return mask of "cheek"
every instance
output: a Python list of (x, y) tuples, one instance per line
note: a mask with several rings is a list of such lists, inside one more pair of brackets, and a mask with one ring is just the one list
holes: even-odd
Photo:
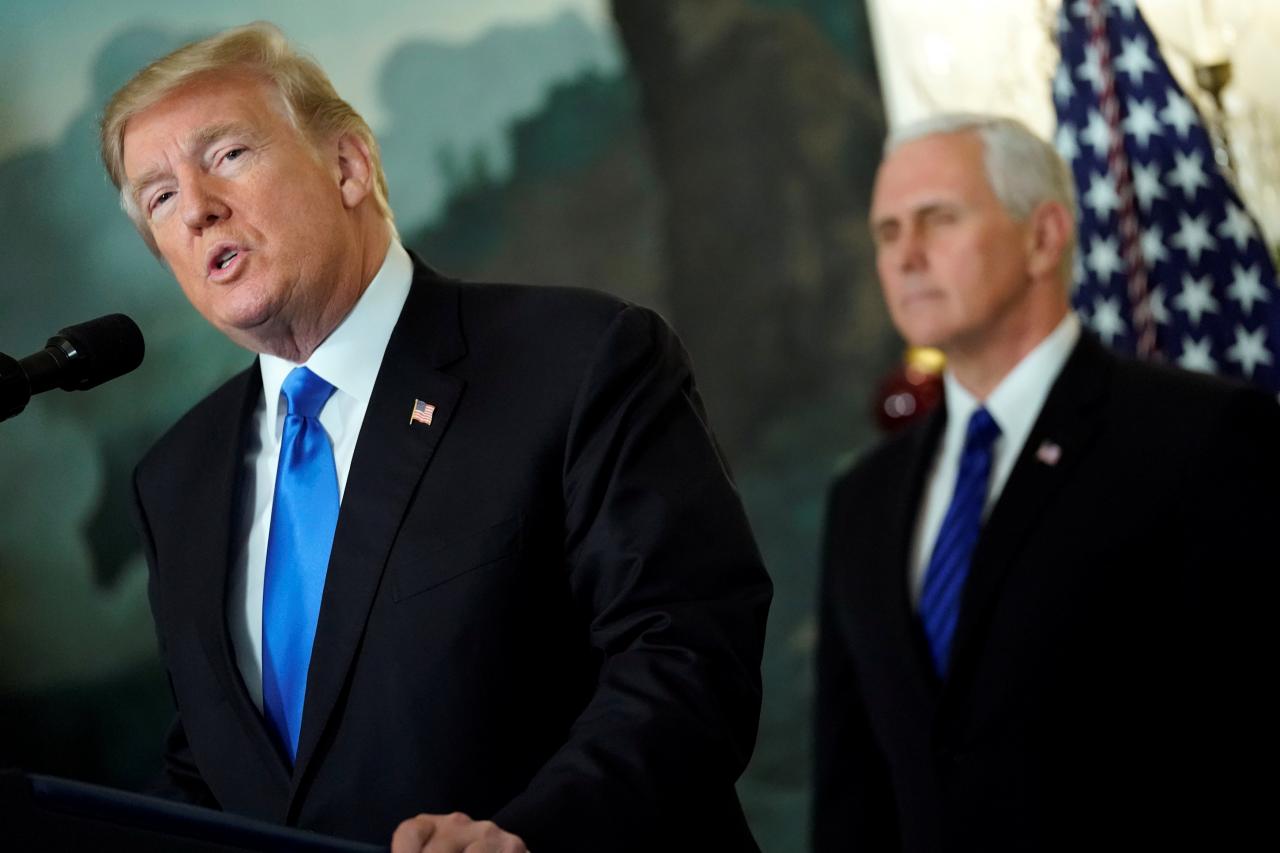
[(184, 291), (188, 291), (193, 275), (193, 261), (188, 251), (184, 251), (182, 247), (174, 245), (171, 241), (157, 241), (157, 246), (164, 264), (170, 273), (179, 283)]
[(1024, 244), (1024, 234), (1016, 228), (1005, 228), (991, 234), (975, 248), (975, 255), (983, 260), (989, 276), (1003, 278), (1024, 268), (1027, 261)]
[(878, 279), (882, 294), (887, 301), (891, 301), (892, 294), (896, 289), (892, 271), (892, 265), (888, 262), (883, 253), (877, 253), (875, 262)]
[(202, 316), (208, 321), (213, 322), (213, 318), (210, 314), (211, 301), (207, 298), (207, 294), (188, 276), (179, 276), (178, 280), (179, 286), (188, 303)]

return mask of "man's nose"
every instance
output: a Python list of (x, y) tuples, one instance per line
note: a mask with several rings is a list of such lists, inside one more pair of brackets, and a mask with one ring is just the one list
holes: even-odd
[(214, 188), (209, 186), (206, 180), (194, 179), (180, 192), (182, 220), (192, 230), (200, 230), (227, 218), (231, 212)]
[(927, 263), (924, 235), (919, 228), (907, 227), (901, 234), (898, 247), (898, 266), (905, 271), (917, 271), (924, 268)]

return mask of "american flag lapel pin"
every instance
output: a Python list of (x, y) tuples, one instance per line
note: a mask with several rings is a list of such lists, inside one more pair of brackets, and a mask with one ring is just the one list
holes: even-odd
[(1061, 446), (1054, 442), (1045, 439), (1039, 446), (1036, 452), (1036, 459), (1040, 462), (1048, 466), (1053, 466), (1057, 464), (1061, 458), (1062, 452)]
[(420, 423), (429, 426), (431, 425), (435, 409), (434, 405), (423, 401), (419, 399), (415, 399), (409, 424)]

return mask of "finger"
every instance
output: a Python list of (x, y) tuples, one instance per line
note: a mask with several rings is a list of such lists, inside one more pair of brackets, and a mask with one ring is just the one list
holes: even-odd
[(459, 811), (434, 818), (434, 833), (426, 845), (421, 848), (422, 853), (460, 853), (472, 842), (480, 839), (482, 828), (467, 815)]
[(497, 836), (477, 840), (470, 843), (463, 849), (463, 853), (528, 853), (527, 848), (520, 839), (516, 836), (505, 833), (501, 833)]
[(390, 853), (420, 853), (435, 833), (436, 827), (435, 817), (425, 814), (421, 814), (413, 818), (408, 819), (400, 823), (393, 834)]
[(496, 825), (489, 821), (480, 821), (472, 824), (468, 829), (468, 837), (474, 839), (463, 849), (463, 853), (528, 853), (527, 848), (519, 837), (504, 831)]

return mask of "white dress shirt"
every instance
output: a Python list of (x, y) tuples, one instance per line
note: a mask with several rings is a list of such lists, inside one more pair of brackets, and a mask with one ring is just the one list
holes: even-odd
[[(262, 708), (262, 607), (267, 549), (281, 439), (287, 406), (280, 389), (287, 375), (298, 365), (271, 355), (259, 355), (263, 389), (246, 442), (234, 557), (231, 570), (226, 617), (240, 673), (256, 706)], [(358, 435), (389, 338), (403, 308), (413, 276), (413, 263), (406, 250), (393, 238), (383, 264), (350, 313), (313, 353), (304, 366), (336, 388), (318, 417), (333, 445), (340, 497), (344, 493)]]
[(947, 417), (945, 431), (927, 477), (921, 510), (917, 518), (910, 559), (910, 586), (913, 602), (918, 602), (929, 560), (955, 488), (960, 458), (970, 417), (983, 404), (1002, 431), (993, 448), (992, 469), (984, 510), (984, 518), (998, 498), (1054, 383), (1079, 339), (1081, 326), (1075, 314), (1069, 312), (1053, 331), (1012, 369), (991, 393), (984, 404), (963, 388), (949, 370), (943, 374)]

